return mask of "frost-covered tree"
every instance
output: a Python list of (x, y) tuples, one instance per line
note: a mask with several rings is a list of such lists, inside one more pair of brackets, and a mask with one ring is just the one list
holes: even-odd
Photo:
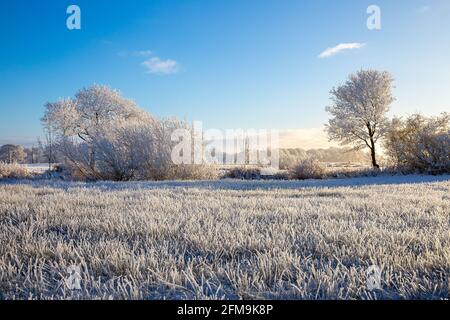
[(394, 101), (391, 90), (393, 85), (393, 78), (390, 73), (373, 70), (362, 70), (354, 74), (350, 75), (346, 83), (336, 88), (332, 89), (331, 94), (332, 106), (327, 107), (327, 111), (332, 117), (326, 127), (330, 140), (340, 141), (342, 145), (351, 145), (358, 149), (366, 147), (370, 149), (372, 163), (373, 167), (379, 168), (376, 156), (376, 147), (377, 143), (386, 133), (388, 119), (386, 115), (392, 102)]
[(47, 103), (45, 114), (42, 120), (46, 126), (51, 127), (53, 132), (58, 132), (60, 135), (76, 137), (85, 142), (90, 143), (95, 132), (99, 130), (103, 130), (120, 122), (139, 122), (148, 120), (151, 121), (151, 117), (145, 112), (137, 107), (133, 101), (123, 98), (120, 93), (105, 86), (94, 85), (93, 87), (82, 89), (76, 94), (75, 99), (63, 99), (53, 103)]
[(115, 180), (119, 181), (136, 180), (149, 180), (176, 179), (180, 176), (194, 178), (193, 174), (198, 174), (201, 168), (187, 168), (177, 167), (172, 163), (171, 152), (174, 144), (171, 140), (171, 133), (178, 128), (189, 128), (184, 122), (176, 119), (155, 119), (148, 113), (140, 109), (134, 102), (123, 97), (116, 91), (104, 86), (94, 86), (78, 92), (74, 99), (63, 99), (56, 102), (46, 104), (46, 110), (42, 120), (46, 134), (51, 134), (53, 147), (74, 178), (94, 180)]
[(6, 144), (8, 145), (3, 145), (0, 149), (0, 161), (6, 163), (10, 164), (15, 163), (21, 163), (26, 159), (27, 155), (24, 148), (22, 146), (18, 145)]
[[(51, 134), (52, 144), (64, 158), (66, 163), (75, 168), (80, 176), (85, 176), (95, 179), (109, 179), (112, 174), (114, 179), (124, 180), (134, 173), (134, 168), (118, 168), (118, 160), (113, 158), (123, 156), (123, 150), (127, 148), (128, 159), (123, 159), (122, 163), (127, 162), (128, 167), (134, 164), (131, 158), (135, 157), (131, 149), (135, 150), (136, 142), (131, 146), (129, 140), (127, 145), (126, 139), (135, 128), (149, 126), (157, 123), (149, 114), (142, 110), (132, 101), (122, 97), (120, 93), (105, 86), (96, 85), (81, 90), (76, 94), (74, 99), (62, 99), (56, 102), (47, 103), (45, 113), (42, 121), (46, 134)], [(151, 138), (147, 137), (147, 143), (151, 143)], [(122, 133), (126, 131), (126, 136)]]

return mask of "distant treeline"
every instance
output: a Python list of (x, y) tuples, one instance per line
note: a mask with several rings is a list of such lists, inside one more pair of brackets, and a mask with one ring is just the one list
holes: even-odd
[(49, 163), (55, 163), (59, 162), (55, 155), (51, 155), (48, 149), (48, 146), (43, 146), (38, 140), (37, 146), (29, 147), (29, 148), (14, 144), (7, 144), (0, 147), (0, 162), (11, 164), (13, 163), (26, 164)]
[(367, 164), (370, 163), (370, 156), (365, 152), (361, 150), (354, 150), (351, 148), (345, 148), (331, 147), (327, 149), (314, 149), (306, 150), (298, 148), (292, 149), (280, 149), (280, 169), (290, 169), (304, 159), (311, 158), (321, 162), (347, 162)]

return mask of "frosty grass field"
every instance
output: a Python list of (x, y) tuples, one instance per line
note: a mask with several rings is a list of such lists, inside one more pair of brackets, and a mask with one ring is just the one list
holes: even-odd
[[(297, 182), (238, 181), (137, 183), (10, 182), (0, 183), (0, 299), (61, 299), (65, 298), (124, 299), (376, 299), (449, 299), (450, 264), (450, 177), (406, 176)], [(372, 263), (382, 267), (382, 290), (368, 291), (366, 271)], [(81, 291), (71, 291), (66, 287), (67, 268), (72, 265), (81, 265)]]

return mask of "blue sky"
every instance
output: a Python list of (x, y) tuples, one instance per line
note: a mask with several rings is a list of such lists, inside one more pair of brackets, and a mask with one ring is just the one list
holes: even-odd
[[(391, 112), (400, 115), (420, 111), (428, 115), (450, 110), (450, 2), (445, 0), (372, 1), (358, 0), (291, 0), (226, 0), (160, 0), (94, 0), (10, 0), (2, 2), (0, 10), (0, 143), (11, 142), (31, 143), (41, 133), (40, 120), (45, 102), (71, 96), (80, 88), (94, 84), (106, 84), (117, 89), (156, 116), (175, 116), (189, 120), (202, 120), (207, 128), (246, 128), (299, 129), (305, 137), (308, 128), (314, 137), (328, 118), (324, 108), (329, 102), (329, 90), (345, 80), (348, 74), (365, 67), (391, 71), (396, 79), (395, 102)], [(380, 5), (382, 16), (382, 30), (372, 32), (366, 28), (367, 7), (372, 4)], [(66, 8), (74, 3), (81, 8), (82, 29), (70, 31), (66, 28)], [(325, 49), (348, 43), (365, 44), (361, 48), (343, 51), (327, 58), (318, 57)]]

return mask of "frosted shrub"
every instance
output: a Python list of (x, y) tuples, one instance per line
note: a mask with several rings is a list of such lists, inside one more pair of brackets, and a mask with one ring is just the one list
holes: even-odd
[(429, 118), (423, 116), (419, 114), (413, 115), (404, 120), (400, 118), (396, 118), (392, 121), (385, 145), (388, 156), (396, 167), (402, 170), (424, 172), (437, 174), (450, 172), (450, 115), (445, 113), (440, 116)]
[(174, 165), (171, 170), (170, 175), (166, 177), (166, 180), (213, 180), (218, 179), (218, 171), (213, 166), (205, 165)]
[(260, 168), (252, 167), (238, 167), (230, 170), (225, 176), (227, 178), (235, 179), (248, 180), (257, 180), (261, 179), (261, 170)]
[(75, 180), (107, 180), (120, 181), (143, 180), (166, 180), (171, 179), (176, 180), (209, 179), (214, 176), (209, 169), (202, 165), (188, 166), (174, 165), (171, 159), (172, 143), (170, 139), (171, 131), (183, 125), (173, 120), (160, 120), (153, 123), (125, 124), (117, 125), (107, 129), (98, 130), (91, 135), (91, 145), (84, 143), (75, 143), (70, 140), (64, 141), (60, 148), (66, 156), (66, 166)]
[(31, 175), (27, 169), (20, 165), (15, 163), (9, 164), (2, 162), (0, 162), (0, 179), (22, 179), (31, 177)]
[(301, 149), (281, 149), (280, 152), (280, 169), (285, 170), (289, 170), (293, 168), (300, 160), (305, 159), (307, 156), (307, 152)]
[(295, 179), (305, 180), (306, 179), (321, 179), (325, 178), (326, 174), (326, 169), (318, 160), (311, 158), (306, 159), (302, 160), (296, 165), (292, 171), (292, 178)]

